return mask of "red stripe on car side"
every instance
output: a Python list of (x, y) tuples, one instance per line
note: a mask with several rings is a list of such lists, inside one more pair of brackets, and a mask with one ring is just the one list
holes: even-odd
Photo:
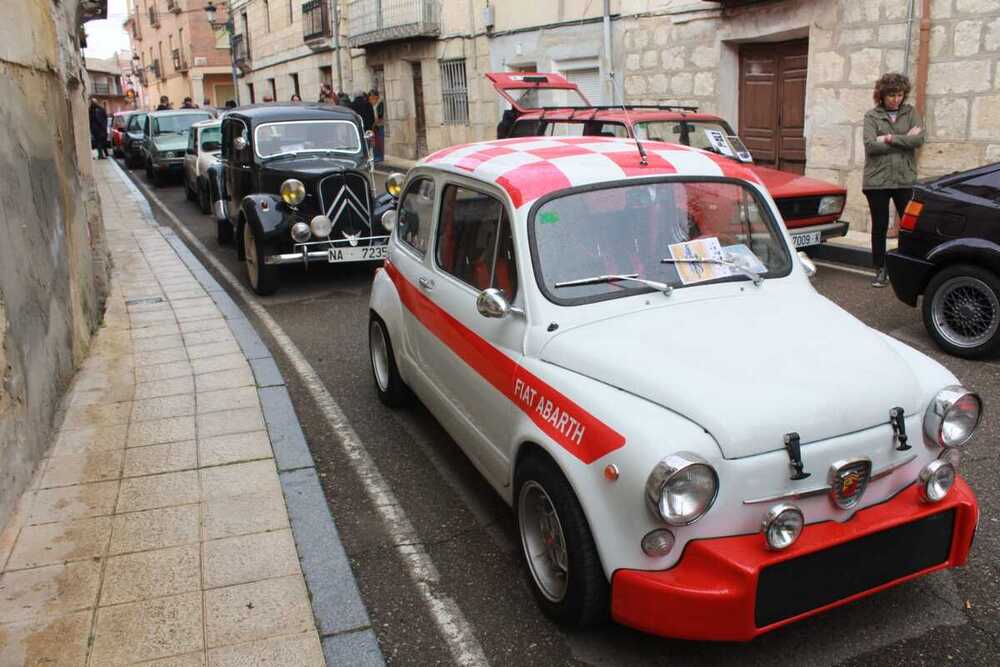
[(547, 435), (578, 459), (588, 464), (625, 445), (625, 437), (586, 411), (576, 403), (516, 363), (508, 356), (439, 307), (404, 277), (390, 261), (385, 260), (385, 270), (394, 283), (405, 307), (431, 332), (475, 371), (525, 413)]

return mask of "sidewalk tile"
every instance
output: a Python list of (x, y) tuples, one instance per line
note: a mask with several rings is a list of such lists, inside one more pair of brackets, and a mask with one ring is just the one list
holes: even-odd
[(214, 307), (214, 302), (203, 289), (202, 292), (197, 298), (187, 297), (181, 299), (171, 298), (174, 310), (207, 307)]
[(240, 433), (265, 429), (264, 419), (260, 407), (255, 407), (198, 414), (196, 420), (199, 438), (206, 438), (233, 433)]
[(83, 389), (75, 388), (68, 400), (70, 408), (92, 405), (105, 404), (132, 401), (134, 393), (134, 386), (130, 383), (91, 389)]
[(193, 592), (176, 596), (120, 605), (98, 608), (90, 665), (112, 666), (182, 654), (203, 649), (202, 614), (202, 593)]
[(207, 319), (218, 318), (219, 311), (215, 304), (202, 306), (184, 307), (175, 306), (174, 312), (176, 317), (179, 322)]
[(66, 416), (61, 428), (68, 429), (97, 428), (123, 424), (127, 424), (132, 406), (130, 401), (115, 403), (97, 404), (74, 407), (67, 410)]
[(195, 414), (195, 401), (193, 395), (178, 394), (171, 396), (139, 400), (134, 402), (131, 418), (133, 422), (144, 422)]
[(44, 475), (41, 481), (41, 488), (47, 488), (67, 486), (115, 479), (119, 477), (123, 455), (123, 450), (117, 449), (54, 456), (49, 459)]
[(178, 334), (167, 335), (141, 339), (134, 342), (133, 346), (134, 354), (138, 354), (180, 347), (183, 347), (183, 338)]
[(203, 288), (199, 287), (199, 288), (172, 290), (169, 298), (170, 302), (176, 305), (184, 303), (187, 300), (199, 299), (207, 296), (207, 292)]
[(175, 323), (166, 323), (162, 324), (138, 329), (132, 329), (131, 334), (134, 341), (157, 337), (161, 337), (167, 335), (176, 335), (181, 333), (179, 326)]
[(125, 462), (122, 477), (132, 477), (191, 469), (198, 467), (197, 447), (194, 441), (184, 441), (172, 443), (125, 449)]
[(107, 561), (99, 603), (101, 607), (201, 590), (201, 571), (198, 544), (183, 546), (111, 557)]
[(195, 376), (196, 391), (203, 392), (254, 385), (254, 379), (249, 367), (235, 370), (230, 370), (204, 374)]
[(203, 579), (205, 588), (214, 588), (297, 574), (301, 573), (294, 541), (290, 529), (242, 536), (203, 543)]
[(171, 309), (163, 311), (158, 311), (150, 312), (129, 314), (130, 326), (134, 329), (163, 324), (175, 321), (175, 316)]
[(90, 451), (100, 451), (124, 448), (128, 429), (125, 424), (107, 427), (94, 427), (83, 429), (65, 429), (61, 430), (50, 453), (52, 456), (83, 453)]
[(207, 319), (186, 321), (179, 324), (181, 330), (184, 335), (196, 332), (211, 331), (223, 331), (228, 332), (229, 328), (227, 323), (223, 317), (212, 319)]
[[(202, 651), (178, 656), (174, 656), (167, 658), (134, 664), (144, 667), (206, 667), (208, 660), (206, 654)], [(263, 665), (253, 667), (264, 667)]]
[(283, 498), (279, 491), (269, 493), (256, 493), (235, 497), (225, 497), (209, 500), (203, 503), (203, 539), (208, 540), (284, 528), (289, 525), (287, 513)]
[(248, 408), (259, 408), (260, 404), (256, 387), (242, 387), (240, 388), (198, 393), (197, 399), (197, 412), (201, 413)]
[(183, 347), (173, 347), (152, 351), (135, 352), (135, 364), (137, 368), (147, 366), (186, 361), (188, 360), (187, 353)]
[(260, 461), (241, 463), (211, 468), (199, 469), (203, 492), (203, 498), (207, 500), (242, 495), (251, 489), (256, 493), (273, 493), (280, 492), (280, 485), (273, 460), (269, 459)]
[(187, 333), (183, 335), (183, 339), (189, 349), (196, 346), (223, 343), (236, 343), (235, 337), (229, 332), (227, 326), (227, 331), (216, 330)]
[(200, 524), (200, 507), (196, 505), (185, 505), (124, 514), (113, 517), (113, 528), (109, 554), (115, 554), (158, 549), (199, 542)]
[(195, 438), (195, 417), (190, 415), (165, 419), (132, 424), (129, 433), (127, 443), (127, 447), (135, 447), (172, 442), (191, 440)]
[(78, 667), (85, 664), (88, 644), (91, 615), (91, 611), (81, 611), (61, 617), (0, 626), (0, 665), (21, 665), (53, 667)]
[(38, 618), (59, 616), (82, 609), (94, 607), (99, 586), (101, 562), (84, 561), (5, 573), (0, 576), (0, 617), (0, 623), (9, 623)]
[(116, 495), (117, 497), (119, 481), (110, 481), (90, 484), (39, 490), (32, 505), (29, 519), (31, 523), (41, 523), (57, 521), (69, 521), (75, 519), (111, 514), (114, 510)]
[(117, 507), (118, 513), (188, 504), (199, 501), (199, 489), (197, 471), (188, 471), (168, 473), (143, 477), (123, 479)]
[(254, 432), (231, 434), (209, 438), (199, 439), (198, 446), (198, 457), (200, 466), (215, 466), (246, 461), (271, 458), (273, 454), (267, 432), (262, 430)]
[(135, 374), (137, 383), (149, 382), (169, 379), (186, 376), (192, 374), (192, 369), (189, 362), (185, 361), (181, 362), (174, 362), (149, 366), (136, 367)]
[(206, 643), (209, 648), (291, 634), (301, 633), (314, 628), (312, 612), (302, 576), (290, 576), (206, 591), (204, 595), (206, 618)]
[(110, 538), (112, 523), (111, 517), (100, 517), (69, 522), (29, 526), (22, 529), (6, 567), (8, 570), (30, 568), (102, 556)]
[(183, 394), (194, 393), (194, 379), (192, 375), (167, 380), (144, 383), (136, 385), (134, 397), (136, 401), (153, 398)]
[(193, 360), (228, 355), (241, 354), (241, 350), (235, 340), (223, 341), (200, 345), (189, 345), (187, 349), (188, 356)]
[(231, 370), (235, 370), (245, 368), (249, 368), (246, 358), (240, 351), (232, 354), (195, 359), (190, 360), (195, 375)]
[(322, 667), (326, 665), (317, 633), (312, 630), (303, 634), (281, 637), (209, 650), (209, 659), (212, 667), (242, 667), (250, 665), (294, 665), (298, 667)]

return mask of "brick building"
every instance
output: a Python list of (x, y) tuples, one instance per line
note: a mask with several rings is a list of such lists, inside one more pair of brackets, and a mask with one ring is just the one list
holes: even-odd
[(126, 97), (126, 85), (116, 56), (108, 59), (95, 58), (87, 58), (85, 64), (87, 92), (103, 106), (109, 115), (132, 107)]

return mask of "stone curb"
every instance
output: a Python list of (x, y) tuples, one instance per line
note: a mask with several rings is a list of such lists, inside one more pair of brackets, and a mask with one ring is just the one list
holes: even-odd
[(272, 447), (294, 539), (309, 593), (326, 662), (330, 665), (381, 666), (385, 663), (348, 559), (326, 501), (313, 460), (279, 368), (269, 350), (239, 306), (207, 270), (197, 257), (172, 230), (158, 223), (146, 198), (127, 174), (114, 162), (120, 178), (125, 182), (148, 222), (158, 230), (214, 301), (251, 366)]

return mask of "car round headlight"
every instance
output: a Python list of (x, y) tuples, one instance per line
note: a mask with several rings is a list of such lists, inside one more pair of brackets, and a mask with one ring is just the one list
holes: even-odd
[(296, 179), (287, 179), (280, 185), (280, 195), (282, 199), (287, 205), (296, 206), (304, 200), (306, 193), (305, 187), (302, 182)]
[(381, 223), (386, 232), (392, 232), (396, 224), (397, 218), (397, 212), (393, 209), (384, 212), (381, 217)]
[(925, 436), (934, 444), (943, 447), (959, 447), (967, 443), (971, 438), (981, 419), (982, 411), (982, 402), (978, 395), (956, 385), (941, 390), (929, 404), (926, 410), (923, 424)]
[(304, 243), (308, 241), (310, 237), (310, 226), (303, 222), (297, 222), (292, 225), (290, 232), (293, 239), (296, 243)]
[(646, 534), (641, 541), (641, 547), (644, 553), (651, 557), (661, 557), (667, 554), (672, 548), (675, 542), (675, 538), (672, 532), (667, 529), (656, 529)]
[(318, 238), (325, 238), (329, 236), (332, 229), (332, 222), (326, 215), (318, 215), (313, 217), (310, 223), (310, 227), (313, 234)]
[(944, 460), (936, 459), (922, 469), (918, 476), (920, 493), (922, 499), (927, 502), (936, 502), (941, 500), (948, 494), (954, 483), (956, 475), (954, 465)]
[(687, 525), (696, 521), (710, 509), (718, 493), (718, 475), (710, 464), (698, 455), (690, 452), (680, 452), (665, 458), (655, 466), (646, 483), (646, 494), (647, 502), (651, 510), (669, 524), (677, 526)]
[(802, 511), (797, 506), (786, 504), (780, 504), (771, 508), (763, 520), (762, 528), (768, 547), (775, 550), (781, 550), (789, 547), (798, 539), (804, 526), (804, 517)]
[(405, 178), (404, 174), (396, 172), (389, 175), (386, 180), (385, 187), (387, 192), (394, 197), (399, 197), (402, 191), (402, 188)]

